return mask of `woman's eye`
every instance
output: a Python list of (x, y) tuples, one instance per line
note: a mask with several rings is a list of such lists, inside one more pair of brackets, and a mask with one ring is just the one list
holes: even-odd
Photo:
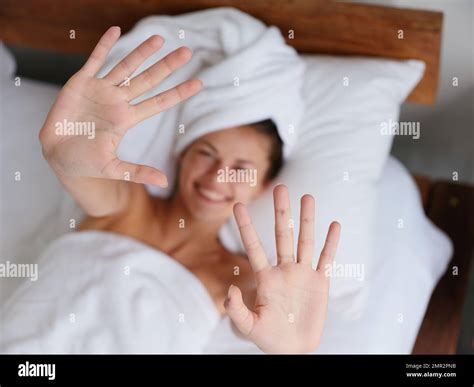
[(212, 157), (213, 155), (209, 152), (205, 150), (199, 150), (198, 153), (207, 157)]

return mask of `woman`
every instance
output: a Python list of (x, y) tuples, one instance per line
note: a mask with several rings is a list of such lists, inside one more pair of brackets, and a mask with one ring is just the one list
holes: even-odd
[[(51, 109), (41, 130), (40, 137), (44, 156), (62, 183), (89, 216), (81, 223), (80, 230), (101, 230), (119, 234), (136, 239), (171, 256), (199, 278), (222, 315), (227, 313), (240, 332), (267, 353), (303, 353), (315, 351), (319, 343), (326, 314), (329, 281), (324, 272), (325, 265), (330, 264), (335, 254), (340, 231), (339, 223), (332, 223), (316, 270), (312, 269), (314, 222), (314, 198), (307, 194), (301, 198), (300, 228), (296, 257), (293, 252), (293, 240), (287, 187), (279, 185), (274, 188), (275, 228), (278, 265), (270, 266), (252, 224), (245, 205), (257, 197), (270, 183), (281, 165), (281, 143), (270, 121), (216, 131), (199, 138), (183, 151), (179, 160), (178, 183), (173, 195), (166, 200), (153, 197), (147, 193), (144, 184), (167, 187), (166, 175), (152, 167), (127, 163), (116, 158), (115, 151), (128, 129), (145, 119), (166, 110), (197, 93), (202, 86), (199, 80), (193, 79), (135, 105), (129, 103), (159, 83), (191, 59), (190, 49), (182, 47), (172, 52), (133, 79), (128, 78), (146, 59), (165, 43), (159, 35), (149, 38), (134, 50), (101, 79), (95, 77), (120, 34), (119, 27), (111, 27), (102, 37), (83, 68), (67, 82)], [(248, 257), (228, 252), (218, 240), (218, 231), (233, 213)], [(218, 171), (226, 167), (233, 169), (255, 169), (261, 178), (254, 184), (220, 182), (216, 179)], [(93, 140), (84, 135), (60, 136), (54, 129), (58, 122), (94, 122), (96, 135)], [(239, 268), (239, 276), (234, 275), (235, 266)]]

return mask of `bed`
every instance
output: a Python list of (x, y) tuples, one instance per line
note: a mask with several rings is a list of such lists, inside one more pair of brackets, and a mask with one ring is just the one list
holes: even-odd
[[(65, 7), (59, 1), (47, 0), (26, 2), (20, 8), (14, 1), (4, 0), (0, 11), (1, 39), (8, 44), (64, 53), (89, 53), (100, 35), (109, 25), (120, 25), (125, 33), (140, 19), (151, 14), (177, 14), (219, 6), (232, 6), (291, 33), (285, 34), (287, 42), (301, 53), (312, 54), (357, 55), (403, 59), (419, 59), (425, 62), (426, 68), (423, 78), (407, 98), (407, 102), (431, 105), (435, 104), (439, 72), (443, 14), (436, 12), (321, 0), (310, 1), (300, 0), (261, 1), (215, 0), (174, 1), (170, 0), (144, 2), (136, 0), (110, 1), (84, 0), (74, 2)], [(466, 289), (469, 263), (472, 254), (474, 229), (473, 188), (454, 183), (434, 181), (422, 176), (415, 176), (426, 213), (434, 222), (450, 236), (454, 243), (454, 253), (451, 264), (460, 268), (461, 275), (455, 279), (447, 273), (441, 280), (432, 296), (412, 353), (455, 353), (460, 326), (462, 309)], [(69, 32), (75, 30), (75, 43), (71, 44)], [(35, 22), (30, 21), (34, 14)]]

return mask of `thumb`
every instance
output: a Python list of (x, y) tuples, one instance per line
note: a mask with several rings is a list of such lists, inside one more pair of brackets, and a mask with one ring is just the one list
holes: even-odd
[(111, 179), (122, 180), (128, 180), (132, 182), (144, 184), (151, 184), (156, 186), (165, 187), (168, 185), (166, 175), (157, 169), (149, 166), (131, 163), (116, 159), (106, 165), (103, 171), (103, 177)]
[(237, 286), (232, 285), (229, 287), (227, 299), (224, 304), (227, 313), (239, 331), (246, 336), (250, 334), (253, 328), (254, 324), (254, 313), (248, 309), (244, 303), (242, 298), (242, 294), (240, 290)]

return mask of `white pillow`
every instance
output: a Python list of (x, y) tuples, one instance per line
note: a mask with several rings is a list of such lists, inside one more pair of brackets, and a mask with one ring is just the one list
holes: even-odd
[(395, 158), (389, 157), (377, 186), (377, 206), (376, 225), (380, 232), (375, 244), (378, 263), (374, 270), (367, 307), (358, 321), (340, 321), (337, 316), (329, 315), (321, 344), (317, 353), (410, 353), (414, 344), (432, 293), (438, 281), (446, 269), (452, 254), (452, 244), (448, 237), (425, 216), (418, 189), (413, 178), (403, 165)]
[[(420, 79), (424, 70), (424, 63), (416, 60), (401, 61), (384, 59), (313, 55), (304, 57), (306, 68), (303, 94), (306, 106), (302, 124), (295, 134), (298, 138), (295, 154), (285, 165), (277, 181), (289, 186), (294, 223), (295, 243), (299, 225), (299, 197), (305, 193), (313, 194), (316, 199), (316, 256), (320, 251), (331, 220), (339, 220), (342, 225), (342, 234), (336, 258), (337, 268), (360, 270), (363, 276), (345, 277), (334, 276), (331, 283), (329, 307), (346, 318), (357, 318), (363, 310), (368, 294), (368, 285), (375, 259), (373, 251), (378, 233), (374, 226), (375, 214), (376, 183), (388, 156), (393, 137), (381, 134), (381, 123), (398, 121), (400, 105)], [(272, 258), (276, 257), (273, 224), (272, 190), (268, 190), (265, 194), (250, 206), (251, 215), (265, 249)], [(233, 220), (221, 230), (222, 241), (232, 250), (242, 250), (237, 227)]]
[[(46, 221), (46, 216), (55, 211), (65, 194), (60, 184), (44, 159), (38, 137), (41, 126), (60, 89), (58, 86), (23, 78), (13, 79), (13, 74), (6, 75), (3, 67), (0, 73), (0, 98), (1, 102), (0, 115), (0, 174), (1, 178), (0, 191), (0, 255), (4, 261), (19, 259), (23, 262), (35, 258), (39, 251), (33, 247), (31, 237), (39, 228), (52, 229), (63, 220), (57, 217), (51, 221)], [(0, 51), (0, 60), (4, 60), (4, 55)], [(51, 240), (44, 240), (45, 245)]]
[[(28, 263), (35, 259), (49, 242), (67, 229), (67, 219), (60, 217), (59, 204), (66, 195), (60, 184), (42, 156), (41, 146), (38, 140), (38, 132), (45, 118), (60, 89), (58, 86), (19, 77), (14, 79), (15, 67), (14, 56), (0, 43), (0, 178), (0, 262), (8, 261), (22, 263)], [(0, 297), (7, 297), (11, 290), (23, 280), (20, 278), (0, 281)]]

